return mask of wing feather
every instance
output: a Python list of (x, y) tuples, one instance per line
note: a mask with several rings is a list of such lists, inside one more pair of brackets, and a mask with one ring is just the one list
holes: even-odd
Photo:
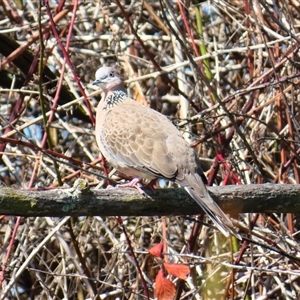
[[(102, 138), (100, 137), (104, 150), (109, 155), (103, 155), (110, 157), (112, 162), (118, 167), (118, 163), (146, 174), (169, 179), (175, 179), (178, 172), (178, 167), (180, 167), (173, 154), (176, 150), (177, 155), (183, 157), (189, 147), (173, 124), (164, 116), (150, 109), (130, 100), (130, 103), (124, 103), (111, 110), (107, 115), (101, 131)], [(178, 149), (183, 152), (178, 154)]]

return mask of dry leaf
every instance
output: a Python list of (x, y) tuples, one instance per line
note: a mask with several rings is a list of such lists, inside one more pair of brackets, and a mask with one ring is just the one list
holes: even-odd
[(163, 272), (161, 269), (156, 276), (155, 285), (155, 294), (158, 299), (159, 300), (173, 300), (175, 295), (176, 291), (175, 285), (169, 280), (164, 277)]
[(157, 244), (151, 248), (150, 248), (148, 252), (153, 256), (157, 257), (161, 257), (162, 253), (163, 253), (164, 243), (160, 243), (158, 244)]
[(177, 277), (181, 279), (186, 280), (187, 276), (190, 274), (190, 270), (188, 266), (181, 264), (174, 264), (164, 263), (164, 266), (167, 271), (169, 274)]

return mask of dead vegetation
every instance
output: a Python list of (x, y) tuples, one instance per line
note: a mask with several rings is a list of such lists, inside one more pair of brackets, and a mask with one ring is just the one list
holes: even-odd
[[(192, 2), (146, 1), (72, 1), (24, 1), (2, 0), (0, 10), (0, 98), (1, 108), (0, 179), (3, 185), (24, 189), (49, 188), (72, 184), (79, 177), (86, 178), (91, 186), (107, 187), (109, 167), (98, 160), (99, 156), (93, 133), (93, 110), (100, 98), (100, 93), (91, 85), (96, 69), (103, 64), (118, 64), (127, 80), (129, 94), (137, 100), (169, 116), (182, 130), (202, 159), (210, 185), (269, 183), (299, 184), (299, 23), (300, 3), (296, 1), (265, 1), (261, 0)], [(226, 239), (201, 217), (114, 217), (44, 218), (1, 217), (0, 249), (1, 269), (0, 273), (1, 299), (153, 299), (156, 295), (161, 299), (296, 299), (299, 293), (299, 217), (291, 214), (249, 215), (232, 215), (245, 227), (240, 233), (249, 240)], [(170, 281), (166, 281), (168, 263), (179, 264), (177, 276), (168, 270)], [(151, 255), (147, 251), (160, 242), (165, 243)], [(112, 184), (122, 179), (116, 174), (110, 174)], [(183, 266), (190, 266), (190, 274), (184, 279), (186, 270)]]

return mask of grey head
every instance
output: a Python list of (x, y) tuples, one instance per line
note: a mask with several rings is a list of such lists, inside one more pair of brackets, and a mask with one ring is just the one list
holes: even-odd
[(114, 90), (122, 90), (124, 89), (124, 85), (120, 75), (117, 71), (117, 70), (111, 67), (109, 67), (103, 66), (105, 67), (101, 67), (96, 71), (95, 76), (95, 81), (92, 82), (93, 85), (99, 85), (100, 87), (103, 91)]

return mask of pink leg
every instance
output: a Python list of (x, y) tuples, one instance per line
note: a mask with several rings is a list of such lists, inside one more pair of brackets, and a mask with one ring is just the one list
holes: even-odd
[(145, 194), (145, 192), (138, 186), (138, 182), (139, 183), (141, 179), (139, 178), (134, 178), (128, 183), (118, 185), (118, 187), (129, 187), (136, 188), (141, 194)]

